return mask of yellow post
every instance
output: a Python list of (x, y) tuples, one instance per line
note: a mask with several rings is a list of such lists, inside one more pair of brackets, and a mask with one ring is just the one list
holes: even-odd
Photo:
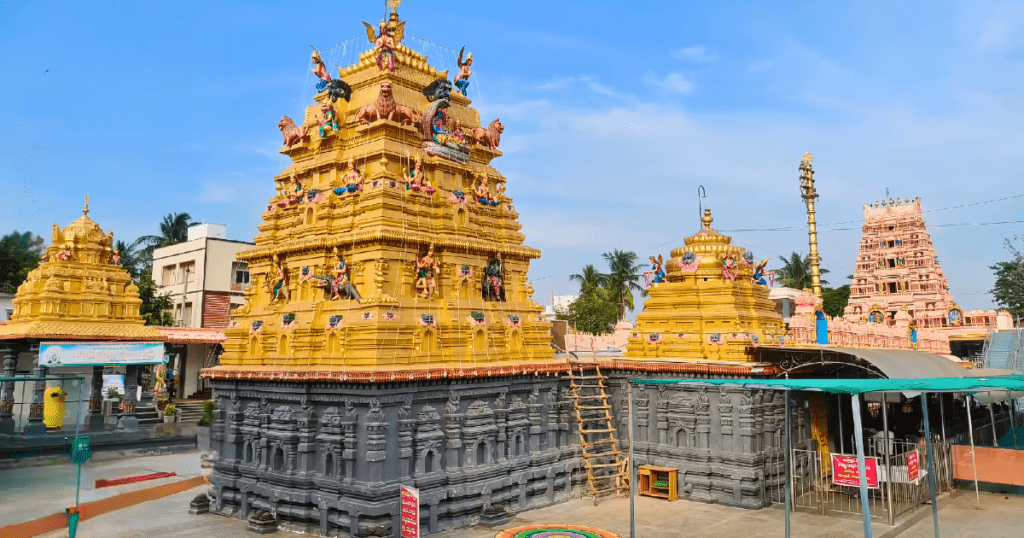
[(45, 390), (44, 407), (44, 424), (49, 429), (59, 429), (64, 425), (66, 393), (61, 387), (52, 387)]
[(817, 237), (815, 217), (815, 201), (818, 197), (814, 185), (813, 170), (811, 164), (814, 156), (808, 152), (803, 156), (800, 166), (801, 192), (807, 208), (809, 239), (809, 258), (811, 266), (812, 287), (814, 295), (821, 299), (822, 293), (820, 275), (820, 258), (817, 247)]

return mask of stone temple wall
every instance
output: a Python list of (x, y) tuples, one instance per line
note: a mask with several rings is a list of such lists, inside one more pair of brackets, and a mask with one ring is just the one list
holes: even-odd
[[(703, 389), (690, 385), (634, 385), (632, 394), (634, 410), (634, 457), (638, 465), (653, 465), (678, 468), (679, 498), (747, 508), (763, 508), (781, 496), (780, 489), (784, 486), (783, 446), (784, 418), (784, 397), (781, 391), (744, 390), (736, 387), (708, 387)], [(638, 376), (634, 373), (608, 372), (610, 392), (619, 439), (623, 439), (623, 448), (628, 450), (627, 380), (635, 377), (664, 378), (673, 376), (654, 374)], [(809, 416), (802, 400), (796, 400), (792, 408), (793, 448), (810, 448), (816, 445), (811, 438)]]
[(579, 442), (566, 378), (529, 376), (380, 384), (302, 383), (215, 380), (212, 384), (219, 406), (211, 433), (211, 447), (217, 454), (211, 481), (211, 511), (243, 519), (256, 510), (275, 512), (282, 528), (328, 536), (397, 536), (399, 486), (414, 486), (420, 490), (423, 535), (475, 524), (503, 524), (513, 513), (563, 502), (579, 491), (586, 474), (579, 471)]

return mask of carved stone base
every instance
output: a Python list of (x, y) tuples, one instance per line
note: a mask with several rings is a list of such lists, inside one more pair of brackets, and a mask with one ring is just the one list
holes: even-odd
[(278, 528), (278, 519), (269, 512), (261, 511), (256, 511), (247, 519), (248, 523), (246, 529), (251, 532), (258, 534), (268, 534), (277, 532)]
[(209, 512), (210, 504), (209, 498), (205, 493), (197, 495), (190, 503), (189, 508), (189, 513), (194, 515), (203, 514)]

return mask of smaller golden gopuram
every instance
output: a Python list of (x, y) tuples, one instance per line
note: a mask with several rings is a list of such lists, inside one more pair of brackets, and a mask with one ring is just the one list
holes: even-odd
[(761, 345), (777, 345), (783, 342), (785, 332), (782, 319), (774, 310), (774, 303), (768, 298), (769, 287), (760, 283), (765, 262), (756, 263), (749, 252), (731, 244), (731, 237), (723, 235), (711, 228), (711, 211), (706, 209), (702, 218), (703, 229), (685, 240), (685, 246), (671, 250), (671, 258), (665, 262), (666, 281), (653, 284), (648, 290), (650, 295), (637, 319), (636, 329), (628, 339), (628, 350), (624, 355), (624, 363), (631, 359), (669, 361), (709, 361), (752, 362), (751, 348)]
[(54, 223), (51, 243), (46, 249), (39, 266), (29, 273), (25, 282), (17, 289), (11, 321), (0, 327), (0, 339), (162, 341), (165, 337), (154, 328), (146, 326), (139, 313), (141, 302), (138, 290), (127, 271), (120, 266), (120, 255), (113, 247), (113, 232), (104, 233), (98, 224), (88, 217), (88, 196), (86, 198), (83, 215), (63, 229)]

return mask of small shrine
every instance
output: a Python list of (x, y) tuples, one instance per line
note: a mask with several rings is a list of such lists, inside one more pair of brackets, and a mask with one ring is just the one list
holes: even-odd
[(756, 265), (751, 253), (731, 244), (731, 237), (723, 235), (711, 228), (713, 220), (710, 210), (705, 210), (702, 220), (704, 228), (685, 240), (685, 246), (671, 251), (671, 258), (664, 262), (665, 281), (653, 283), (648, 290), (650, 296), (639, 315), (624, 360), (637, 359), (750, 362), (755, 360), (750, 353), (751, 349), (762, 344), (775, 345), (784, 343), (785, 331), (781, 316), (774, 311), (774, 303), (768, 298), (769, 288), (762, 280), (765, 261)]
[(104, 233), (98, 224), (90, 219), (87, 200), (81, 217), (62, 230), (57, 224), (53, 226), (51, 243), (46, 249), (39, 266), (30, 272), (26, 280), (17, 290), (12, 319), (0, 328), (0, 339), (113, 340), (165, 340), (155, 328), (145, 326), (139, 314), (140, 300), (138, 290), (127, 271), (121, 267), (119, 254), (113, 247), (113, 232)]

